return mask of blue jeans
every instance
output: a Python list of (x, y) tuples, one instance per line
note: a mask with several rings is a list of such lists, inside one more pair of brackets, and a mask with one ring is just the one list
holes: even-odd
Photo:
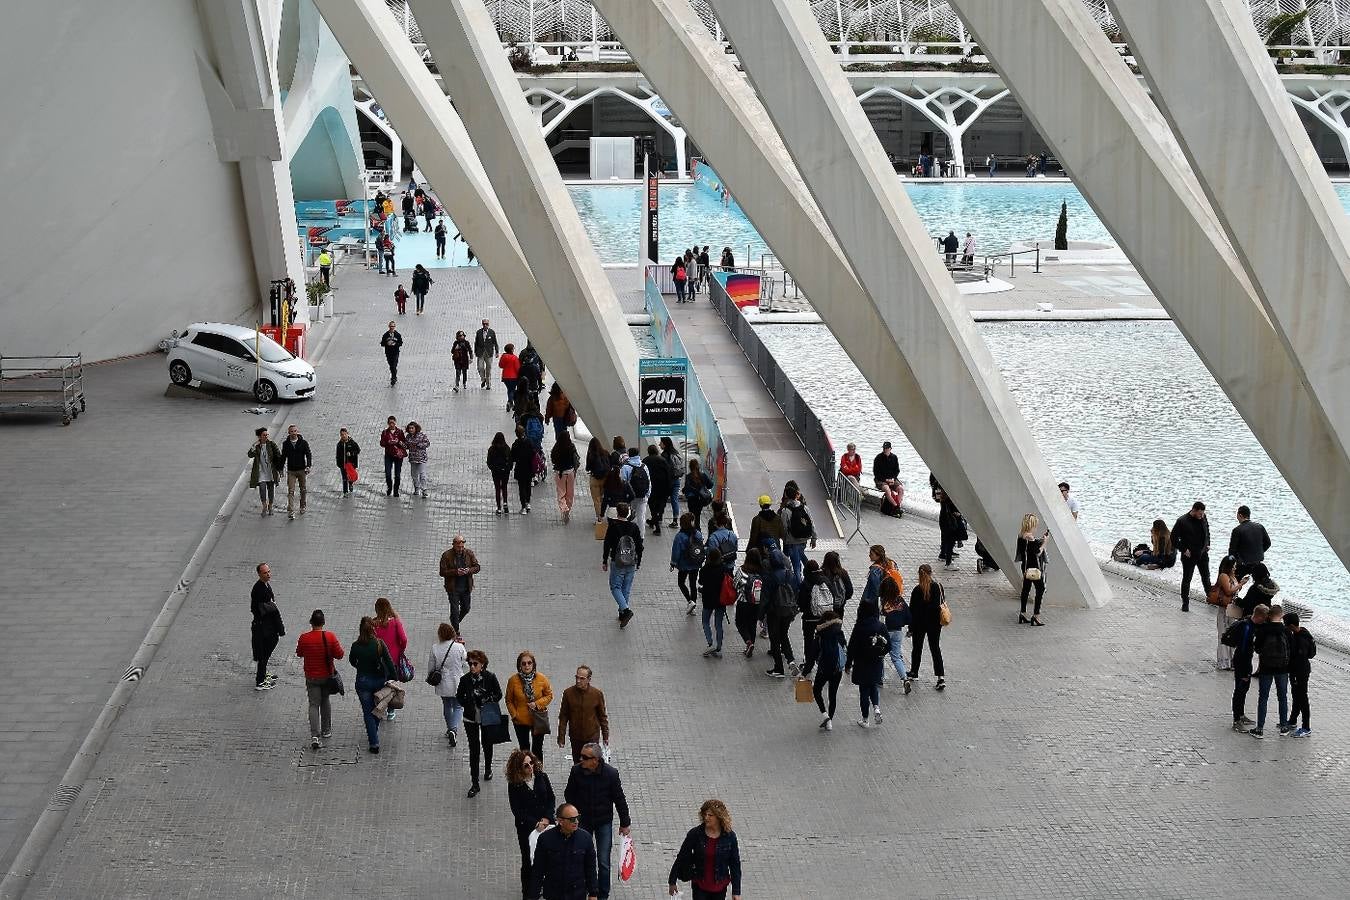
[(672, 521), (678, 521), (681, 513), (681, 507), (680, 503), (681, 497), (682, 477), (675, 477), (672, 481), (670, 502), (670, 506), (672, 511)]
[(807, 545), (803, 543), (798, 544), (787, 544), (785, 547), (786, 554), (792, 565), (792, 569), (796, 580), (800, 582), (802, 575)]
[(443, 714), (448, 730), (453, 733), (457, 731), (463, 719), (463, 709), (458, 700), (454, 697), (443, 697)]
[(404, 459), (385, 456), (384, 463), (387, 492), (399, 490), (401, 486), (401, 472)]
[(908, 670), (903, 655), (902, 649), (903, 629), (889, 631), (889, 656), (898, 675), (902, 678), (908, 678)]
[(715, 646), (720, 652), (723, 641), (723, 631), (724, 611), (722, 607), (713, 608), (703, 607), (702, 612), (702, 623), (706, 641), (709, 645), (713, 645), (713, 621), (715, 620), (716, 641)]
[(518, 379), (502, 379), (507, 393), (507, 405), (511, 407), (514, 403)]
[(636, 570), (635, 566), (628, 567), (611, 564), (609, 574), (609, 587), (620, 612), (629, 609), (629, 600)]
[(614, 825), (612, 820), (601, 824), (596, 824), (590, 829), (594, 838), (597, 853), (598, 869), (598, 898), (609, 898), (611, 881), (611, 861)]
[(1289, 677), (1287, 673), (1263, 673), (1258, 673), (1259, 683), (1259, 691), (1257, 725), (1258, 730), (1263, 730), (1266, 717), (1267, 702), (1273, 680), (1277, 689), (1280, 727), (1286, 727), (1288, 723), (1288, 689)]
[(380, 720), (374, 716), (373, 711), (376, 702), (373, 694), (385, 685), (385, 679), (378, 676), (362, 675), (358, 674), (355, 680), (355, 688), (360, 704), (370, 747), (379, 747), (379, 732)]

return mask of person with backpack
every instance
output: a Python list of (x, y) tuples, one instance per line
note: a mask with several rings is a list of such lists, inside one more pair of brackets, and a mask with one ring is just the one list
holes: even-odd
[(694, 525), (693, 516), (687, 512), (680, 517), (680, 528), (673, 541), (671, 551), (671, 571), (677, 571), (677, 586), (687, 602), (687, 615), (694, 615), (697, 603), (696, 584), (697, 574), (703, 566), (706, 558), (706, 544), (702, 534)]
[(720, 555), (724, 571), (730, 574), (734, 574), (739, 547), (739, 539), (732, 527), (729, 517), (729, 513), (724, 510), (714, 514), (709, 524), (710, 533), (708, 537), (707, 545), (709, 550), (716, 549)]
[(757, 548), (761, 547), (765, 538), (771, 538), (776, 547), (782, 547), (786, 532), (782, 519), (777, 512), (772, 509), (772, 499), (767, 494), (759, 496), (758, 501), (760, 508), (759, 512), (752, 520), (749, 536), (749, 547)]
[(640, 568), (643, 550), (643, 536), (641, 527), (629, 520), (630, 508), (626, 502), (619, 502), (615, 508), (615, 516), (608, 519), (602, 550), (602, 571), (608, 572), (610, 590), (618, 608), (618, 621), (621, 629), (626, 627), (634, 616), (630, 603), (632, 587), (636, 572)]
[(650, 478), (649, 505), (645, 521), (646, 525), (652, 527), (654, 535), (660, 534), (666, 507), (671, 498), (674, 476), (669, 464), (659, 453), (656, 445), (649, 445), (647, 454), (642, 460)]
[(564, 430), (558, 436), (550, 455), (552, 466), (555, 472), (558, 507), (564, 524), (570, 522), (570, 514), (574, 501), (576, 473), (581, 461), (568, 431)]
[[(837, 695), (847, 658), (847, 642), (844, 636), (842, 617), (832, 609), (826, 611), (815, 627), (815, 639), (818, 649), (813, 686), (813, 694), (817, 707), (824, 717), (819, 726), (822, 731), (832, 731), (832, 720), (836, 711)], [(828, 708), (822, 694), (827, 685), (829, 690)]]
[(734, 616), (734, 622), (738, 634), (745, 643), (744, 656), (748, 659), (753, 656), (758, 624), (761, 619), (760, 604), (762, 593), (761, 566), (761, 551), (757, 548), (751, 548), (747, 550), (737, 578), (737, 599)]
[(931, 567), (924, 563), (918, 569), (918, 583), (911, 592), (909, 604), (911, 619), (909, 628), (912, 639), (911, 662), (907, 678), (910, 683), (918, 677), (922, 656), (923, 645), (926, 638), (932, 656), (934, 672), (937, 678), (935, 689), (941, 691), (945, 689), (945, 674), (940, 642), (940, 636), (942, 628), (941, 611), (945, 598), (945, 591), (940, 583), (933, 580)]
[[(729, 591), (734, 603), (735, 590), (732, 578), (724, 569), (720, 552), (715, 549), (710, 549), (698, 574), (698, 588), (702, 603), (702, 624), (707, 646), (702, 656), (720, 659), (722, 655), (725, 610), (724, 591)], [(716, 640), (714, 644), (714, 625)]]
[(846, 607), (847, 601), (852, 598), (854, 589), (851, 578), (842, 563), (838, 552), (830, 551), (825, 554), (821, 563), (821, 571), (825, 576), (835, 599), (835, 609), (842, 620)]
[(909, 694), (912, 689), (912, 681), (909, 676), (909, 671), (903, 657), (903, 643), (904, 629), (912, 623), (912, 617), (908, 605), (904, 602), (896, 582), (890, 579), (883, 579), (880, 590), (881, 610), (889, 640), (889, 656), (896, 673), (903, 681), (904, 693)]
[(688, 510), (693, 516), (696, 528), (701, 528), (702, 512), (713, 500), (714, 481), (702, 471), (698, 460), (690, 458), (682, 489), (683, 499)]
[(546, 423), (552, 422), (555, 432), (555, 438), (560, 438), (563, 434), (567, 433), (569, 428), (577, 423), (577, 415), (566, 393), (556, 381), (551, 386), (548, 400), (545, 405), (544, 418)]
[(848, 641), (845, 665), (845, 671), (852, 674), (852, 682), (858, 686), (861, 717), (856, 721), (860, 727), (867, 728), (882, 724), (882, 715), (879, 700), (879, 691), (884, 675), (884, 661), (889, 652), (890, 643), (885, 624), (874, 601), (865, 599), (860, 605), (859, 614)]
[(1293, 703), (1288, 725), (1292, 728), (1301, 715), (1303, 724), (1291, 732), (1290, 737), (1300, 738), (1311, 736), (1310, 719), (1311, 715), (1308, 694), (1308, 683), (1310, 676), (1310, 660), (1316, 656), (1316, 642), (1312, 634), (1300, 625), (1300, 615), (1291, 612), (1283, 615), (1283, 621), (1288, 631), (1290, 654), (1289, 674)]
[(630, 505), (633, 498), (632, 489), (622, 476), (622, 462), (626, 455), (626, 447), (624, 451), (612, 451), (609, 456), (609, 469), (606, 475), (602, 491), (602, 501), (601, 505), (602, 517), (610, 509), (622, 504), (631, 509)]
[(515, 439), (510, 448), (510, 459), (512, 463), (512, 474), (517, 484), (521, 515), (528, 515), (529, 511), (534, 473), (535, 446), (525, 435), (524, 425), (517, 425), (515, 429)]
[(681, 511), (682, 483), (683, 477), (686, 467), (683, 457), (669, 436), (662, 436), (658, 442), (661, 457), (665, 460), (670, 469), (671, 475), (671, 490), (669, 498), (672, 514), (672, 518), (669, 523), (669, 527), (676, 528)]
[(790, 641), (790, 627), (798, 612), (796, 585), (791, 573), (789, 562), (784, 554), (774, 546), (771, 540), (766, 539), (761, 548), (764, 561), (762, 577), (763, 584), (761, 610), (764, 617), (774, 662), (773, 668), (766, 670), (766, 675), (777, 678), (787, 677), (783, 667), (786, 659), (789, 674), (795, 677), (800, 673)]
[(903, 596), (903, 577), (896, 563), (887, 556), (886, 549), (883, 545), (876, 544), (869, 547), (869, 568), (867, 578), (861, 596), (863, 602), (870, 600), (879, 607), (881, 598), (880, 590), (883, 580), (889, 579), (895, 582), (898, 593)]
[(794, 575), (797, 579), (801, 578), (808, 544), (811, 549), (815, 549), (817, 538), (812, 518), (800, 491), (794, 488), (792, 497), (783, 508), (786, 514), (786, 531), (783, 542), (785, 551), (792, 564)]
[(643, 528), (648, 519), (648, 503), (652, 484), (650, 474), (644, 465), (637, 446), (629, 447), (620, 473), (623, 480), (628, 484), (633, 496), (631, 503), (633, 520)]
[(528, 340), (526, 346), (520, 353), (520, 371), (518, 385), (519, 391), (531, 394), (534, 398), (537, 409), (538, 394), (542, 391), (544, 367), (543, 362), (537, 351)]
[(1232, 699), (1233, 731), (1240, 731), (1256, 723), (1245, 715), (1245, 702), (1252, 676), (1256, 629), (1267, 621), (1268, 607), (1259, 604), (1251, 613), (1229, 626), (1222, 638), (1223, 643), (1233, 649), (1232, 657), (1234, 680), (1234, 689)]
[(797, 599), (804, 644), (801, 677), (809, 678), (815, 666), (819, 651), (816, 628), (826, 612), (834, 610), (834, 596), (817, 560), (808, 560), (805, 565), (804, 574), (797, 592)]
[(1247, 732), (1256, 738), (1262, 738), (1272, 684), (1277, 688), (1279, 716), (1279, 733), (1283, 736), (1292, 730), (1288, 723), (1288, 692), (1290, 657), (1289, 633), (1283, 621), (1281, 607), (1267, 607), (1263, 604), (1257, 607), (1257, 611), (1264, 611), (1263, 621), (1256, 625), (1253, 640), (1255, 652), (1259, 660), (1258, 677), (1259, 686), (1257, 720), (1255, 727)]
[(682, 254), (676, 257), (670, 269), (672, 280), (675, 286), (677, 297), (677, 303), (682, 304), (686, 302), (686, 293), (687, 271)]

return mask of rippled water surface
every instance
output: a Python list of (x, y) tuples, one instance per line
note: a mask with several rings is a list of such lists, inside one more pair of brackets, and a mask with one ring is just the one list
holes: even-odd
[[(1068, 480), (1082, 507), (1079, 523), (1091, 541), (1110, 543), (1121, 537), (1144, 543), (1151, 520), (1162, 517), (1170, 525), (1198, 498), (1209, 506), (1213, 542), (1212, 571), (1226, 548), (1236, 506), (1246, 503), (1271, 534), (1273, 546), (1266, 560), (1274, 577), (1290, 595), (1343, 620), (1350, 620), (1350, 576), (1240, 417), (1171, 322), (984, 324), (980, 329), (1057, 479)], [(761, 338), (824, 422), (839, 454), (850, 440), (858, 445), (867, 467), (884, 439), (892, 441), (910, 490), (926, 496), (928, 471), (867, 383), (825, 327), (780, 325), (756, 328)]]

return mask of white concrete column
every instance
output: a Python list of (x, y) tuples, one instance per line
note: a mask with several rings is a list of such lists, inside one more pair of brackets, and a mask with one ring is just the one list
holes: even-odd
[(637, 417), (637, 353), (620, 304), (563, 183), (554, 160), (507, 61), (491, 19), (480, 0), (413, 0), (412, 7), (450, 93), (455, 98), (491, 181), (505, 207), (512, 210), (512, 222), (525, 257), (536, 274), (544, 298), (573, 353), (594, 371), (611, 373), (604, 383), (586, 382), (598, 409), (597, 426), (608, 434), (634, 435)]
[[(1055, 486), (1058, 479), (1049, 471), (994, 362), (892, 169), (874, 131), (807, 6), (796, 0), (711, 0), (748, 75), (863, 288), (873, 300), (889, 334), (908, 365), (960, 467), (935, 459), (933, 469), (985, 542), (1007, 561), (1023, 514), (1036, 513), (1055, 535), (1058, 578), (1053, 589), (1062, 598), (1095, 606), (1109, 599), (1109, 587)], [(848, 348), (862, 357), (884, 358), (888, 345), (877, 336)], [(938, 435), (907, 432), (916, 447), (930, 446)]]
[(1171, 132), (1149, 97), (1080, 0), (1026, 0), (1013, 6), (1004, 0), (952, 0), (963, 20), (1012, 89), (1021, 107), (1233, 403), (1343, 560), (1350, 562), (1350, 459), (1340, 452), (1329, 425), (1261, 309), (1250, 284)]
[[(391, 166), (393, 184), (397, 185), (401, 183), (403, 174), (402, 165), (403, 145), (398, 133), (394, 131), (391, 124), (390, 134), (391, 140), (391, 151), (392, 155)], [(386, 117), (388, 113), (386, 109)]]
[[(970, 90), (960, 87), (943, 87), (930, 91), (916, 85), (917, 98), (902, 90), (886, 86), (869, 88), (857, 97), (860, 103), (875, 94), (884, 93), (896, 97), (906, 105), (917, 110), (948, 137), (954, 163), (963, 175), (965, 168), (963, 138), (965, 133), (986, 110), (1009, 94), (1008, 88), (1001, 89), (986, 97), (981, 96), (982, 87)], [(969, 103), (973, 110), (962, 119), (958, 119), (958, 111)]]
[(271, 22), (261, 14), (256, 0), (222, 0), (201, 7), (214, 55), (212, 63), (198, 57), (198, 68), (211, 118), (220, 161), (238, 163), (258, 293), (256, 301), (260, 316), (266, 315), (271, 280), (289, 277), (298, 285), (305, 283), (288, 161), (283, 144), (284, 126), (280, 106), (280, 94), (273, 56), (268, 50)]
[(554, 377), (563, 384), (582, 418), (594, 428), (607, 428), (623, 417), (607, 414), (611, 386), (622, 374), (599, 354), (578, 353), (572, 348), (587, 348), (565, 335), (543, 298), (502, 205), (498, 201), (466, 130), (444, 93), (404, 35), (383, 0), (316, 0), (322, 14), (392, 124), (396, 124), (436, 193), (474, 250), (511, 312), (534, 341)]
[(1133, 0), (1112, 5), (1159, 108), (1167, 119), (1262, 302), (1268, 317), (1327, 419), (1342, 455), (1350, 444), (1350, 366), (1346, 363), (1350, 337), (1350, 225), (1243, 4), (1234, 0), (1195, 0), (1180, 4), (1163, 0)]

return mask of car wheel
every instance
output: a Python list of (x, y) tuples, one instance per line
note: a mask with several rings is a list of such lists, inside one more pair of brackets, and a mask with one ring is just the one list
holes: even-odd
[(260, 380), (254, 384), (254, 393), (255, 399), (262, 403), (269, 403), (274, 401), (277, 396), (277, 391), (273, 383), (267, 380)]
[(192, 374), (189, 366), (181, 360), (175, 360), (170, 364), (169, 371), (170, 377), (173, 384), (181, 386), (187, 386), (192, 379)]

